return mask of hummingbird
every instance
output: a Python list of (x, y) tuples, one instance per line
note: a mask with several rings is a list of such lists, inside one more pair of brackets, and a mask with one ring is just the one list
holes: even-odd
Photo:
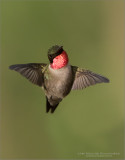
[(69, 60), (67, 52), (63, 49), (63, 46), (55, 45), (48, 50), (48, 58), (50, 63), (49, 64), (43, 63), (35, 63), (21, 64), (17, 64), (9, 66), (9, 69), (14, 70), (18, 72), (27, 79), (34, 84), (40, 86), (43, 90), (45, 94), (46, 98), (46, 110), (47, 114), (50, 110), (53, 114), (59, 104), (63, 99), (65, 97), (72, 91), (70, 90), (80, 90), (92, 85), (94, 85), (98, 83), (108, 83), (109, 79), (99, 74), (97, 74), (93, 72), (92, 71), (77, 67), (78, 66), (73, 66), (69, 64)]

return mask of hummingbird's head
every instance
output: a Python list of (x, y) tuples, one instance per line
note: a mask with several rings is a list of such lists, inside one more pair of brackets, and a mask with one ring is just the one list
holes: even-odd
[(56, 46), (52, 46), (48, 51), (48, 60), (49, 58), (51, 68), (55, 69), (59, 69), (67, 65), (68, 61), (68, 57), (67, 53), (63, 50), (63, 46), (54, 45)]

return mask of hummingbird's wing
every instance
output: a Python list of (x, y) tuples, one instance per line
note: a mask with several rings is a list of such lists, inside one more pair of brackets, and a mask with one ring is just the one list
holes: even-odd
[(91, 85), (95, 85), (97, 83), (101, 83), (105, 82), (103, 83), (108, 83), (109, 81), (110, 80), (105, 77), (98, 74), (92, 72), (88, 70), (82, 69), (81, 67), (81, 69), (75, 66), (72, 66), (72, 68), (74, 76), (74, 80), (72, 88), (72, 90), (76, 90), (83, 89)]
[(27, 64), (21, 64), (11, 65), (9, 68), (12, 70), (14, 70), (18, 72), (25, 77), (31, 82), (34, 84), (39, 85), (37, 86), (42, 86), (42, 85), (44, 81), (43, 77), (45, 68), (47, 65), (48, 64), (40, 63), (31, 63)]

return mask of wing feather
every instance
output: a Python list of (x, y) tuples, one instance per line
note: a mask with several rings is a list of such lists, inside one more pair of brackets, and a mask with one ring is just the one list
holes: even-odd
[(28, 79), (28, 80), (34, 84), (39, 85), (37, 86), (42, 86), (42, 85), (44, 81), (44, 76), (43, 78), (44, 73), (44, 69), (47, 65), (48, 64), (40, 63), (30, 63), (28, 64), (21, 64), (11, 65), (9, 68), (12, 70), (14, 70), (18, 72), (23, 76)]
[(77, 68), (79, 67), (73, 66), (72, 67), (72, 68), (74, 76), (74, 82), (72, 87), (72, 91), (73, 90), (83, 89), (89, 86), (94, 85), (98, 83), (104, 83), (102, 82), (107, 83), (109, 82), (109, 79), (103, 76), (92, 72), (88, 70)]

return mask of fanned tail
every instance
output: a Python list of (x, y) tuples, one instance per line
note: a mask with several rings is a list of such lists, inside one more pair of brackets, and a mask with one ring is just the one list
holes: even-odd
[(54, 113), (55, 110), (59, 104), (59, 102), (57, 105), (53, 106), (49, 103), (47, 96), (46, 99), (46, 110), (47, 114), (51, 109), (51, 113)]

